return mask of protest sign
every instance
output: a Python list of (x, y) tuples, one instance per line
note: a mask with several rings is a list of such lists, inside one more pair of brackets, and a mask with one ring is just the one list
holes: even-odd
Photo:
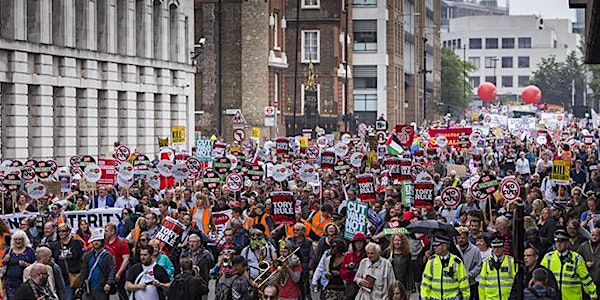
[[(472, 131), (472, 128), (443, 128), (439, 129), (429, 129), (429, 136), (434, 137), (443, 136), (445, 139), (445, 146), (453, 148), (460, 148), (459, 139), (460, 136), (471, 135)], [(430, 139), (429, 148), (436, 148), (440, 147), (435, 138)]]
[(292, 192), (282, 191), (272, 192), (270, 195), (272, 203), (273, 211), (273, 222), (276, 224), (292, 224), (292, 225), (296, 223), (295, 212), (295, 204), (294, 197)]
[(227, 173), (230, 169), (232, 165), (230, 158), (224, 156), (216, 159), (213, 163), (213, 167), (215, 171), (221, 174), (223, 174)]
[(357, 181), (359, 189), (359, 199), (363, 202), (371, 202), (377, 200), (377, 196), (375, 192), (374, 180), (373, 175), (369, 174), (362, 174), (356, 176)]
[(559, 184), (569, 184), (570, 180), (570, 171), (571, 165), (569, 161), (563, 160), (553, 160), (553, 167), (551, 177), (552, 180)]
[(61, 183), (59, 182), (42, 182), (46, 188), (46, 192), (47, 194), (60, 195), (61, 193)]
[(324, 169), (333, 169), (336, 160), (336, 156), (334, 152), (326, 151), (321, 153), (321, 168)]
[(275, 151), (276, 155), (282, 155), (287, 156), (289, 153), (290, 148), (289, 145), (289, 140), (286, 138), (277, 138), (275, 144)]
[(406, 148), (410, 147), (413, 141), (414, 137), (414, 129), (411, 125), (405, 124), (397, 124), (395, 128), (396, 135), (400, 141), (402, 146)]
[(247, 175), (251, 181), (253, 181), (257, 182), (262, 180), (264, 176), (264, 171), (262, 167), (263, 166), (251, 164), (253, 165), (247, 165)]
[(212, 170), (208, 170), (203, 174), (202, 179), (202, 181), (206, 187), (210, 189), (214, 189), (218, 187), (221, 181), (221, 179), (220, 175), (216, 172)]
[(116, 160), (111, 158), (100, 158), (98, 161), (98, 166), (100, 167), (101, 171), (101, 176), (100, 178), (97, 182), (97, 184), (106, 185), (114, 185), (116, 178)]
[(498, 190), (500, 182), (497, 180), (496, 176), (489, 174), (487, 174), (482, 176), (481, 177), (477, 183), (476, 189), (477, 188), (480, 192), (481, 194), (492, 195)]
[(412, 207), (414, 202), (414, 196), (415, 192), (413, 183), (408, 181), (404, 181), (403, 183), (402, 181), (401, 196), (402, 202), (405, 207)]
[(162, 242), (162, 246), (161, 250), (166, 256), (170, 255), (171, 250), (176, 246), (175, 244), (179, 239), (185, 228), (185, 226), (177, 220), (167, 216), (163, 222), (158, 233), (156, 234), (155, 238)]
[(434, 190), (434, 184), (425, 182), (421, 183), (417, 181), (414, 185), (414, 208), (430, 208), (433, 206)]
[(350, 165), (349, 165), (343, 160), (338, 160), (334, 166), (334, 170), (337, 174), (341, 176), (346, 174), (350, 169)]
[(63, 193), (67, 193), (71, 192), (71, 174), (67, 172), (62, 173), (58, 174), (58, 180), (60, 183), (60, 192)]
[(79, 188), (81, 191), (88, 192), (92, 192), (96, 191), (97, 187), (97, 184), (93, 182), (88, 181), (84, 178), (82, 178), (79, 183)]
[(442, 202), (446, 208), (453, 209), (460, 203), (461, 197), (461, 193), (459, 189), (455, 187), (447, 187), (442, 191), (441, 196), (441, 198)]
[(345, 223), (345, 227), (344, 238), (348, 240), (352, 240), (353, 236), (358, 232), (366, 233), (367, 204), (356, 201), (348, 201), (347, 206), (347, 215)]
[(216, 212), (212, 212), (212, 215), (215, 225), (216, 232), (214, 234), (218, 239), (222, 238), (225, 228), (231, 217), (231, 209), (228, 210)]
[(211, 160), (212, 148), (212, 144), (210, 140), (208, 139), (197, 139), (196, 142), (196, 148), (195, 157), (199, 160), (204, 162), (208, 162)]
[[(110, 222), (116, 224), (118, 224), (121, 218), (122, 209), (118, 208), (101, 208), (97, 209), (77, 211), (65, 211), (63, 214), (63, 218), (70, 228), (78, 228), (79, 220), (87, 220), (90, 228), (98, 228), (103, 227)], [(20, 213), (0, 215), (0, 218), (8, 224), (11, 232), (20, 228), (20, 221), (24, 219), (39, 216), (37, 212), (35, 213)], [(57, 188), (60, 188), (59, 184)]]

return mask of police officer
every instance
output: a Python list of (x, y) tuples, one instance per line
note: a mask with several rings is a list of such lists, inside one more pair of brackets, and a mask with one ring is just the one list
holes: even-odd
[(554, 234), (555, 244), (555, 250), (546, 254), (542, 260), (541, 265), (549, 269), (554, 275), (558, 284), (558, 293), (562, 295), (562, 299), (577, 300), (583, 299), (582, 292), (582, 288), (588, 294), (591, 299), (597, 299), (596, 287), (585, 265), (585, 261), (581, 255), (568, 249), (569, 241), (571, 237), (564, 229), (557, 229)]
[(452, 242), (452, 238), (445, 236), (436, 236), (432, 244), (435, 254), (428, 260), (424, 270), (420, 290), (422, 299), (428, 300), (433, 299), (451, 300), (466, 299), (470, 299), (470, 290), (468, 276), (464, 265), (461, 259), (457, 256), (449, 252), (450, 245)]
[(517, 272), (517, 266), (514, 261), (513, 257), (503, 254), (504, 250), (504, 238), (500, 236), (496, 236), (491, 240), (492, 254), (483, 261), (480, 276), (479, 289), (479, 296), (481, 300), (492, 299), (496, 299), (505, 300), (509, 299), (514, 279)]

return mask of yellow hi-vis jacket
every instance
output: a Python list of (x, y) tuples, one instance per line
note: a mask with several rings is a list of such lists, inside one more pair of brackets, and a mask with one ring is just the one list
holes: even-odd
[(420, 291), (422, 299), (428, 300), (438, 299), (436, 300), (455, 299), (470, 299), (470, 290), (468, 276), (464, 265), (461, 259), (450, 253), (447, 267), (442, 267), (442, 261), (440, 256), (436, 255), (432, 256), (428, 261), (424, 269)]
[(489, 256), (483, 261), (480, 276), (480, 280), (478, 290), (480, 300), (490, 300), (494, 299), (505, 300), (509, 299), (514, 279), (517, 272), (517, 266), (514, 262), (514, 258), (508, 255), (504, 255), (498, 269), (495, 265), (496, 263), (493, 255)]
[(558, 284), (558, 288), (563, 300), (576, 300), (583, 299), (582, 294), (582, 288), (589, 295), (591, 299), (597, 299), (596, 287), (586, 267), (585, 262), (582, 256), (575, 252), (571, 251), (566, 255), (566, 259), (562, 262), (559, 252), (555, 250), (546, 254), (542, 260), (541, 265), (549, 269), (554, 275)]

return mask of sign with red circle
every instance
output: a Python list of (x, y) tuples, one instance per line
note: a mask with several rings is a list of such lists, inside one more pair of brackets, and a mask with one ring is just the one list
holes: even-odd
[(226, 179), (226, 184), (227, 188), (231, 191), (236, 192), (242, 189), (244, 182), (243, 177), (240, 175), (236, 173), (231, 173), (233, 174), (228, 175)]
[(486, 199), (488, 195), (480, 190), (478, 187), (479, 182), (477, 181), (470, 186), (470, 192), (473, 197), (474, 198), (479, 201), (482, 201)]
[(319, 157), (320, 153), (320, 151), (319, 147), (315, 145), (312, 145), (308, 147), (306, 151), (306, 155), (308, 159), (315, 160)]
[(122, 145), (115, 149), (115, 159), (120, 162), (125, 162), (129, 158), (131, 154), (131, 151), (128, 146)]
[(186, 161), (186, 165), (190, 173), (194, 174), (198, 174), (202, 170), (202, 166), (201, 161), (194, 157), (189, 157)]
[(305, 164), (305, 161), (301, 159), (297, 159), (293, 161), (291, 165), (291, 169), (294, 173), (295, 174), (299, 174), (299, 172)]
[(461, 198), (461, 193), (459, 189), (455, 187), (447, 187), (442, 191), (441, 196), (442, 202), (447, 208), (452, 209), (456, 208), (460, 202)]
[(505, 178), (502, 182), (500, 188), (501, 193), (502, 197), (508, 201), (512, 201), (519, 197), (520, 193), (520, 186), (516, 180), (512, 178)]

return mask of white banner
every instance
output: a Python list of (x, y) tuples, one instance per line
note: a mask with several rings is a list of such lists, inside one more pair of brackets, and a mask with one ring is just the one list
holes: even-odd
[[(63, 217), (66, 223), (75, 231), (80, 220), (86, 220), (88, 223), (90, 228), (102, 228), (109, 223), (118, 224), (121, 218), (122, 209), (118, 208), (99, 208), (83, 211), (67, 211), (63, 213)], [(19, 229), (20, 221), (27, 218), (39, 216), (39, 213), (16, 213), (14, 214), (10, 214), (0, 215), (0, 219), (7, 222), (11, 231)]]

